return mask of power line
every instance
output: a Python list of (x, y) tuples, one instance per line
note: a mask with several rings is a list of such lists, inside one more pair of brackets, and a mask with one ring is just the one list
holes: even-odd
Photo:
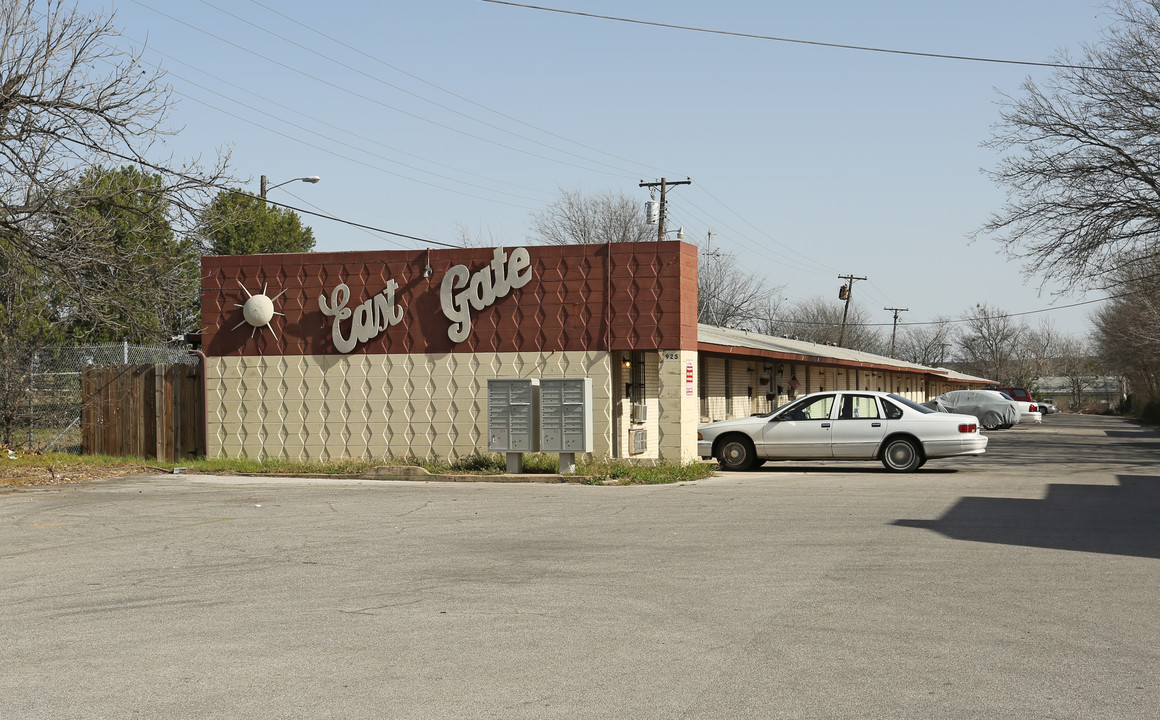
[[(511, 187), (538, 193), (538, 188), (521, 185), (470, 171), (434, 160), (385, 143), (378, 139), (357, 133), (313, 115), (302, 112), (299, 108), (290, 106), (208, 72), (203, 68), (161, 51), (127, 35), (121, 35), (143, 49), (192, 69), (211, 79), (242, 92), (289, 113), (295, 114), (359, 140), (439, 167)], [(254, 107), (167, 69), (163, 69), (159, 64), (149, 63), (142, 58), (141, 62), (207, 91), (230, 102), (252, 109), (264, 115), (314, 134), (321, 134), (287, 121), (281, 116), (277, 116)], [(381, 155), (374, 155), (390, 162), (411, 168), (411, 166)], [(218, 109), (184, 93), (179, 93), (213, 109)], [(419, 168), (412, 168), (439, 177), (444, 177)], [(326, 136), (321, 136), (336, 142), (342, 142)]]
[[(354, 227), (429, 244), (460, 250), (461, 246), (397, 232), (345, 219), (319, 212), (312, 211), (270, 200), (238, 189), (209, 185), (210, 187), (259, 200), (265, 203), (304, 214), (337, 222)], [(137, 155), (128, 155), (90, 143), (61, 135), (58, 139), (108, 156), (144, 166), (161, 173), (199, 184), (203, 184), (202, 180), (173, 169), (154, 164)]]
[(324, 54), (313, 48), (276, 33), (269, 29), (213, 4), (207, 0), (198, 0), (203, 4), (238, 21), (278, 39), (299, 49), (331, 62), (356, 74), (427, 103), (445, 111), (514, 137), (585, 161), (594, 162), (610, 169), (623, 173), (628, 171), (536, 140), (483, 120), (386, 81), (361, 69)]
[[(784, 251), (800, 258), (808, 264), (802, 269), (809, 272), (830, 274), (833, 270), (819, 263), (812, 258), (789, 245), (779, 241), (728, 206), (711, 192), (702, 184), (696, 186), (711, 199), (731, 214), (762, 235), (767, 240), (780, 247)], [(809, 270), (807, 265), (812, 265), (820, 270)], [(717, 223), (732, 230), (726, 223), (721, 222)], [(689, 205), (697, 206), (688, 200)], [(738, 235), (745, 237), (742, 233)]]
[[(414, 249), (410, 246), (389, 238), (384, 238), (374, 233), (378, 231), (372, 231), (366, 228), (356, 227), (356, 229), (368, 236), (373, 238), (378, 241), (385, 241), (390, 243), (401, 249), (408, 250)], [(285, 193), (293, 198), (297, 201), (310, 207), (325, 215), (332, 214), (317, 205), (284, 188)]]
[[(166, 71), (171, 75), (223, 99), (272, 119), (336, 144), (403, 167), (448, 181), (530, 202), (539, 202), (540, 199), (517, 194), (480, 185), (437, 173), (393, 159), (384, 155), (368, 151), (363, 148), (317, 132), (251, 105), (230, 97), (171, 71)], [(181, 91), (174, 90), (174, 92), (202, 105), (253, 125), (257, 127), (322, 151), (333, 156), (362, 164), (367, 167), (415, 182), (451, 192), (460, 192), (451, 188), (447, 188), (386, 170), (357, 159), (344, 156), (316, 145), (309, 143), (255, 122)], [(479, 199), (487, 199), (468, 193), (459, 193)], [(502, 181), (484, 177), (484, 179), (502, 183)], [(532, 209), (521, 205), (512, 206)], [(313, 120), (309, 115), (302, 115)], [(349, 132), (337, 127), (342, 132)]]
[(660, 172), (659, 168), (652, 167), (585, 144), (502, 112), (434, 83), (385, 61), (362, 50), (279, 11), (257, 0), (250, 0), (250, 2), (304, 29), (392, 70), (457, 99), (515, 123), (582, 148), (619, 161), (625, 162)]
[(904, 50), (809, 40), (714, 29), (643, 20), (554, 8), (500, 0), (481, 0), (487, 3), (548, 12), (664, 28), (752, 39), (859, 51), (985, 63), (1077, 70), (1122, 71), (1118, 68), (1050, 62), (1027, 61)]
[[(428, 244), (460, 250), (461, 246), (402, 233), (348, 220), (331, 215), (265, 199), (266, 203), (300, 213), (341, 223), (350, 226)], [(138, 156), (131, 156), (76, 139), (60, 136), (60, 140), (97, 152), (126, 161), (139, 164), (162, 173), (175, 176), (189, 181), (200, 182), (199, 180), (178, 171), (151, 163)], [(1117, 294), (1093, 300), (1034, 310), (1014, 313), (998, 313), (992, 317), (998, 318), (1019, 317), (1088, 305), (1132, 296), (1147, 291), (1142, 289)], [(969, 321), (961, 318), (939, 321), (899, 323), (905, 327), (964, 323)], [(218, 188), (260, 200), (260, 196), (231, 188)], [(833, 323), (816, 323), (805, 321), (784, 320), (788, 324), (830, 325)], [(859, 327), (876, 327), (888, 325), (891, 323), (850, 323)]]
[(183, 93), (178, 93), (209, 108), (266, 131), (341, 159), (347, 160), (371, 169), (408, 180), (422, 185), (468, 197), (527, 210), (534, 210), (535, 208), (486, 197), (467, 192), (446, 187), (414, 178), (379, 167), (362, 160), (340, 154), (316, 144), (292, 136), (261, 124)]
[(391, 105), (364, 94), (356, 92), (294, 67), (265, 56), (248, 48), (153, 7), (139, 0), (129, 0), (137, 5), (257, 58), (261, 59), (331, 88), (414, 119), (424, 122), (461, 135), (528, 156), (590, 172), (624, 178), (629, 176), (595, 168), (580, 165), (557, 158), (550, 157), (475, 134)]
[(341, 223), (350, 226), (423, 243), (433, 245), (461, 250), (462, 246), (438, 241), (388, 230), (369, 225), (347, 220), (321, 212), (313, 211), (259, 197), (246, 192), (233, 190), (233, 192), (253, 198), (264, 200), (267, 204), (304, 214)]
[[(1012, 313), (999, 313), (991, 316), (995, 318), (1009, 318), (1020, 317), (1074, 308), (1126, 297), (1143, 292), (1143, 290), (1138, 290), (1075, 303)], [(946, 323), (956, 324), (968, 321), (960, 318), (941, 321), (932, 321), (905, 323), (899, 323), (902, 327), (936, 325)], [(885, 326), (891, 323), (868, 323), (867, 326)]]

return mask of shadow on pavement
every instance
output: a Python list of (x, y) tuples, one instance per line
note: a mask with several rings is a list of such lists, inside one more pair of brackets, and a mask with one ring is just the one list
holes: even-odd
[[(889, 472), (880, 463), (868, 461), (860, 465), (852, 465), (834, 464), (842, 461), (811, 461), (817, 464), (798, 464), (799, 460), (793, 464), (778, 464), (795, 461), (768, 461), (764, 464), (756, 467), (746, 472), (783, 473), (827, 474), (885, 474)], [(930, 465), (925, 465), (918, 470), (907, 474), (911, 475), (957, 473), (959, 469), (953, 468), (942, 468)], [(724, 473), (729, 471), (719, 471)]]
[(1160, 525), (1155, 521), (1160, 514), (1160, 475), (1118, 475), (1118, 486), (1055, 484), (1049, 485), (1047, 495), (1042, 499), (963, 497), (937, 520), (901, 519), (891, 525), (931, 529), (951, 539), (1154, 558), (1160, 558)]
[[(988, 433), (989, 441), (987, 452), (979, 458), (985, 463), (1000, 463), (1006, 467), (1021, 465), (1097, 465), (1122, 462), (1160, 462), (1160, 434), (1151, 428), (1109, 430), (1097, 427), (1083, 434), (1053, 432), (1053, 427), (1041, 427)], [(1082, 426), (1069, 418), (1062, 421), (1054, 421), (1066, 430)]]
[(1130, 430), (1126, 431), (1120, 430), (1109, 430), (1104, 432), (1106, 436), (1112, 438), (1126, 438), (1131, 439), (1154, 438), (1160, 438), (1160, 432), (1153, 429), (1145, 428), (1137, 430)]

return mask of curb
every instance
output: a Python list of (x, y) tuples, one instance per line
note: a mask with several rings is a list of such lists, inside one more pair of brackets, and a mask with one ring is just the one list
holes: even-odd
[(418, 466), (379, 466), (357, 476), (362, 479), (402, 481), (443, 482), (480, 482), (517, 483), (584, 484), (590, 481), (589, 476), (549, 474), (479, 474), (456, 475), (433, 474)]

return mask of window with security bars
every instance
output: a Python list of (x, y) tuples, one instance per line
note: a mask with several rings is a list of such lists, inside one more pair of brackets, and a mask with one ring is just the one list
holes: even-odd
[(637, 423), (643, 423), (647, 420), (646, 401), (646, 390), (645, 353), (641, 351), (633, 351), (631, 355), (631, 378), (632, 386), (631, 409), (631, 421)]

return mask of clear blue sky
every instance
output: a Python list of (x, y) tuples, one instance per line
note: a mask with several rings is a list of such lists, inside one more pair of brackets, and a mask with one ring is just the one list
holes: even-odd
[[(293, 183), (271, 191), (270, 199), (413, 236), (456, 244), (463, 229), (486, 244), (523, 245), (531, 214), (551, 203), (562, 189), (592, 194), (614, 191), (649, 200), (639, 181), (692, 178), (692, 185), (671, 191), (669, 228), (685, 227), (686, 240), (702, 244), (712, 228), (715, 249), (733, 254), (745, 268), (760, 272), (790, 300), (836, 296), (840, 273), (869, 277), (855, 286), (855, 302), (865, 305), (875, 322), (890, 323), (886, 306), (910, 308), (903, 323), (954, 316), (982, 301), (1014, 314), (1094, 298), (1038, 292), (1039, 278), (1029, 282), (992, 240), (967, 241), (1005, 196), (983, 173), (999, 156), (981, 147), (998, 117), (999, 92), (1017, 94), (1024, 77), (1047, 80), (1049, 69), (886, 54), (699, 33), (511, 7), (472, 0), (305, 2), (301, 0), (103, 0), (91, 6), (114, 10), (127, 44), (145, 43), (144, 58), (167, 69), (178, 103), (170, 121), (182, 131), (166, 142), (178, 156), (212, 156), (216, 148), (231, 148), (233, 169), (255, 193), (262, 173), (273, 183), (305, 175), (321, 175), (320, 184)], [(1097, 39), (1109, 16), (1097, 1), (801, 0), (541, 0), (538, 5), (663, 23), (840, 44), (1038, 62)], [(425, 246), (306, 216), (322, 251)], [(1049, 318), (1061, 331), (1086, 335), (1091, 305), (1027, 316), (1030, 325)]]

